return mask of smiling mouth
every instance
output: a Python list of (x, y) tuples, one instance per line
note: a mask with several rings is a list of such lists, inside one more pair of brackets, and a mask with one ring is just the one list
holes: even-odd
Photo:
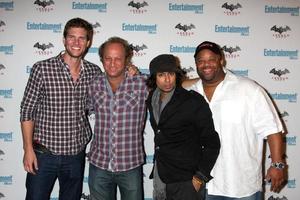
[(80, 50), (80, 47), (72, 47), (72, 49), (76, 50)]

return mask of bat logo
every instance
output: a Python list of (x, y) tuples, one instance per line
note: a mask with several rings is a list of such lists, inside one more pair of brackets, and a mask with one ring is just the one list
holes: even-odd
[(239, 46), (233, 47), (235, 48), (231, 47), (227, 47), (226, 45), (222, 47), (223, 50), (228, 53), (231, 54), (238, 51), (242, 51), (241, 50)]
[(147, 47), (144, 43), (142, 46), (136, 45), (135, 46), (132, 44), (130, 44), (130, 48), (134, 51), (137, 52), (141, 51), (145, 49), (147, 49)]
[(0, 198), (4, 198), (6, 196), (4, 194), (0, 193)]
[(97, 22), (91, 26), (94, 28), (96, 28), (101, 27), (100, 23)]
[(6, 25), (4, 21), (1, 20), (0, 23), (0, 27), (3, 26), (5, 26)]
[(38, 42), (36, 43), (35, 43), (33, 47), (35, 47), (44, 51), (47, 49), (52, 48), (50, 47), (54, 47), (54, 45), (53, 44), (49, 42), (48, 44), (41, 44)]
[(183, 68), (183, 72), (184, 71), (187, 73), (194, 71), (194, 70), (191, 66), (187, 68)]
[(222, 7), (223, 8), (230, 10), (231, 12), (236, 9), (241, 8), (242, 8), (241, 4), (237, 3), (236, 5), (232, 4), (228, 4), (227, 2), (223, 4)]
[(287, 69), (281, 70), (282, 69), (277, 70), (274, 68), (272, 68), (269, 73), (271, 73), (280, 77), (285, 74), (289, 73), (291, 72)]
[(279, 32), (277, 33), (282, 34), (284, 32), (290, 31), (291, 30), (289, 26), (282, 27), (281, 25), (281, 27), (277, 27), (277, 25), (274, 25), (270, 30), (275, 32)]
[(42, 1), (38, 0), (35, 0), (34, 4), (36, 4), (44, 8), (53, 4), (54, 6), (54, 1), (53, 0), (45, 1), (47, 0)]
[(4, 68), (6, 67), (2, 64), (0, 64), (0, 70), (6, 69)]
[(148, 6), (148, 3), (144, 1), (142, 3), (138, 2), (135, 3), (134, 1), (130, 1), (128, 4), (128, 6), (130, 6), (134, 8), (139, 9), (145, 6)]
[(273, 197), (273, 195), (269, 197), (268, 200), (288, 200), (287, 197), (283, 196), (282, 198), (278, 197)]
[(194, 29), (195, 27), (196, 26), (192, 24), (188, 25), (181, 25), (181, 23), (178, 24), (174, 27), (185, 32), (188, 30)]
[(281, 118), (288, 116), (289, 116), (288, 112), (287, 111), (283, 111), (285, 112), (279, 114)]

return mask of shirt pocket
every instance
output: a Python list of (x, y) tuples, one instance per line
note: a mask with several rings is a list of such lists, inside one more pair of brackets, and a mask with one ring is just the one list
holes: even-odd
[(136, 91), (127, 91), (120, 95), (119, 102), (119, 106), (125, 110), (129, 108), (132, 109), (136, 108), (138, 106), (140, 99), (139, 93)]
[(96, 110), (101, 110), (104, 106), (105, 105), (105, 101), (109, 100), (108, 99), (108, 98), (107, 94), (106, 94), (102, 92), (96, 92), (93, 94), (93, 98), (92, 105), (94, 109), (94, 110), (98, 111)]

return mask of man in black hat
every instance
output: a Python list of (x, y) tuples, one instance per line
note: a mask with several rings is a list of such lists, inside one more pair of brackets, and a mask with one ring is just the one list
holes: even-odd
[(150, 122), (155, 134), (154, 143), (155, 141), (155, 162), (153, 171), (151, 175), (154, 179), (154, 186), (153, 199), (158, 200), (164, 199), (171, 200), (200, 200), (204, 198), (205, 190), (205, 183), (211, 179), (210, 171), (213, 167), (219, 153), (220, 143), (218, 135), (214, 128), (211, 112), (208, 105), (203, 97), (195, 92), (186, 90), (181, 87), (183, 75), (182, 70), (180, 69), (178, 60), (175, 56), (168, 54), (163, 54), (154, 58), (150, 63), (150, 76), (147, 83), (151, 90), (150, 94), (147, 100), (147, 104), (150, 114)]

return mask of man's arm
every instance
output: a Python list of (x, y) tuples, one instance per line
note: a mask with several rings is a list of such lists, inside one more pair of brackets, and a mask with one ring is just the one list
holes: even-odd
[(200, 78), (196, 78), (192, 79), (185, 79), (182, 83), (182, 87), (187, 89), (188, 88), (189, 88), (198, 81), (199, 81)]
[[(283, 143), (282, 134), (280, 133), (276, 133), (268, 136), (267, 139), (270, 150), (272, 163), (284, 163), (283, 156)], [(274, 192), (279, 192), (281, 188), (284, 181), (284, 169), (277, 168), (273, 166), (270, 166), (268, 170), (267, 169), (266, 180), (272, 181), (271, 182), (271, 186), (270, 190)]]
[(25, 171), (29, 172), (30, 173), (35, 174), (35, 171), (38, 170), (38, 167), (36, 155), (33, 149), (33, 145), (32, 140), (33, 142), (33, 137), (34, 121), (23, 121), (22, 120), (21, 125), (23, 140), (23, 147), (24, 151), (23, 164)]

